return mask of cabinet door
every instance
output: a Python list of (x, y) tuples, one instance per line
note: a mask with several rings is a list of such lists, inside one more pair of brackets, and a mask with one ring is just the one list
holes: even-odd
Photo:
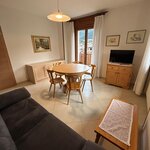
[(117, 81), (117, 79), (118, 73), (114, 71), (107, 71), (106, 78), (106, 83), (111, 84), (112, 84), (116, 85)]
[(117, 85), (125, 88), (129, 88), (130, 84), (131, 77), (131, 73), (119, 73), (118, 76), (117, 81)]
[(35, 75), (36, 81), (39, 81), (45, 78), (46, 78), (44, 67), (41, 65), (37, 66), (39, 67), (35, 67), (34, 72), (35, 70)]
[(132, 68), (130, 67), (125, 67), (121, 66), (119, 69), (119, 72), (117, 80), (117, 85), (125, 88), (129, 88), (130, 84), (131, 77), (132, 73)]

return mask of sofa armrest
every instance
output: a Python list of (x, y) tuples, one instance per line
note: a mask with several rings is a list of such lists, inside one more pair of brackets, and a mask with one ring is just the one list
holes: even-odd
[(16, 146), (12, 138), (6, 125), (1, 115), (0, 116), (0, 150), (17, 150), (16, 147)]
[(4, 107), (8, 107), (8, 106), (18, 102), (19, 101), (23, 100), (31, 96), (29, 92), (24, 88), (19, 88), (21, 89), (17, 89), (6, 93), (0, 95), (0, 110), (6, 108)]
[(99, 145), (95, 143), (90, 141), (86, 141), (86, 143), (85, 143), (83, 148), (81, 149), (84, 150), (106, 150), (103, 148)]

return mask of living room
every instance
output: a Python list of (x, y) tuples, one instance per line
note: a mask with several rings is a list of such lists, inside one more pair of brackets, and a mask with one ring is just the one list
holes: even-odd
[[(17, 84), (16, 88), (24, 85), (29, 91), (34, 99), (49, 111), (76, 131), (85, 138), (89, 139), (93, 141), (95, 137), (94, 128), (98, 124), (99, 118), (105, 111), (111, 99), (116, 97), (137, 104), (139, 108), (139, 126), (142, 126), (147, 113), (147, 109), (148, 105), (145, 96), (139, 96), (135, 94), (131, 87), (129, 90), (114, 86), (105, 84), (106, 72), (111, 50), (135, 50), (133, 62), (133, 72), (131, 86), (132, 87), (135, 82), (146, 48), (150, 29), (150, 19), (147, 17), (150, 12), (149, 8), (150, 4), (149, 0), (141, 0), (117, 2), (113, 4), (114, 2), (105, 3), (96, 1), (95, 4), (87, 3), (82, 6), (76, 4), (76, 1), (64, 2), (64, 5), (62, 0), (59, 1), (60, 5), (59, 6), (61, 10), (71, 16), (72, 19), (84, 17), (102, 10), (108, 11), (104, 16), (104, 27), (102, 39), (103, 43), (102, 57), (100, 77), (93, 80), (94, 91), (92, 94), (90, 85), (87, 81), (84, 91), (82, 92), (85, 106), (83, 106), (74, 100), (80, 101), (80, 97), (77, 95), (71, 95), (72, 97), (68, 106), (64, 104), (66, 101), (66, 97), (61, 92), (59, 88), (56, 89), (56, 98), (49, 97), (48, 92), (49, 84), (48, 79), (41, 81), (36, 84), (32, 84), (28, 82), (28, 75), (26, 69), (26, 65), (42, 62), (60, 60), (64, 60), (64, 55), (65, 57), (63, 46), (62, 24), (48, 20), (46, 15), (56, 10), (56, 2), (47, 2), (41, 6), (41, 1), (35, 2), (22, 2), (18, 1), (12, 2), (2, 0), (0, 3), (0, 24), (6, 45), (12, 68), (15, 78)], [(38, 53), (34, 53), (31, 36), (34, 35), (45, 36), (50, 37), (50, 51)], [(146, 30), (144, 41), (141, 43), (128, 44), (126, 41), (127, 37), (129, 31), (137, 31)], [(106, 46), (106, 37), (110, 35), (120, 35), (119, 45), (115, 46)], [(119, 149), (108, 142), (104, 143), (104, 147), (107, 149)], [(88, 120), (90, 123), (89, 128), (87, 126)], [(71, 8), (76, 5), (75, 9)], [(1, 90), (1, 94), (5, 91)], [(49, 12), (45, 11), (49, 9)], [(89, 129), (89, 133), (86, 133)]]

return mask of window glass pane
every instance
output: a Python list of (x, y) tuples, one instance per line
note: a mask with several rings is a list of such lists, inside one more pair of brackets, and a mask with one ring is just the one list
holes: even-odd
[(93, 41), (94, 29), (88, 29), (88, 36), (87, 47), (88, 49), (86, 50), (92, 50), (93, 48)]
[(83, 64), (84, 62), (84, 58), (85, 44), (85, 30), (79, 30), (78, 33), (78, 61), (82, 62)]
[(91, 64), (91, 58), (93, 46), (93, 41), (94, 29), (88, 29), (87, 35), (88, 33), (87, 38), (87, 53), (86, 62), (87, 64)]

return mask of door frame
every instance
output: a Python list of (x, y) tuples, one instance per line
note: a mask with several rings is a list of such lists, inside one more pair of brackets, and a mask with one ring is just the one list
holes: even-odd
[(1, 41), (1, 47), (2, 45), (3, 52), (6, 58), (7, 63), (9, 72), (10, 74), (9, 73), (11, 80), (12, 78), (12, 84), (9, 85), (11, 86), (7, 86), (7, 85), (3, 87), (5, 88), (1, 88), (0, 86), (0, 90), (2, 90), (6, 88), (8, 88), (12, 86), (16, 85), (16, 81), (12, 67), (11, 63), (7, 49), (7, 48), (3, 34), (1, 26), (0, 27), (0, 34), (1, 38), (0, 36), (1, 40), (0, 43)]

